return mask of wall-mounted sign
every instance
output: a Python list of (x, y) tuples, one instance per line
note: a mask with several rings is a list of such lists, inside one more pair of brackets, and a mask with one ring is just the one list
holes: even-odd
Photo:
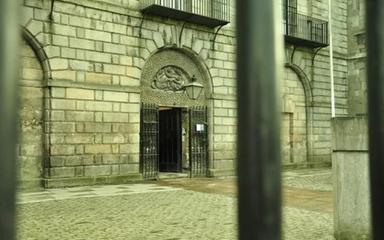
[(205, 130), (205, 125), (203, 124), (196, 124), (196, 132), (204, 132)]

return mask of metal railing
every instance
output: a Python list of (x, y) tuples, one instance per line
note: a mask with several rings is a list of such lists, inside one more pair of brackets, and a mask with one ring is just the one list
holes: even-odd
[(287, 8), (284, 14), (283, 24), (284, 26), (284, 33), (286, 36), (304, 40), (318, 43), (322, 45), (328, 45), (329, 42), (328, 37), (328, 22), (315, 18), (298, 13)]
[(157, 5), (189, 13), (225, 21), (229, 21), (230, 17), (230, 5), (229, 7), (230, 0), (141, 0), (141, 9), (144, 9), (153, 5)]

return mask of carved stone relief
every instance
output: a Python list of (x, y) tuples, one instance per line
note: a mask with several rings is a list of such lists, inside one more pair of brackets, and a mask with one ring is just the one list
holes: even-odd
[(185, 85), (185, 84), (189, 82), (189, 77), (187, 73), (179, 67), (171, 65), (169, 65), (160, 69), (156, 74), (152, 82), (151, 86), (152, 88), (157, 89), (176, 92), (177, 91), (182, 91)]
[[(150, 57), (147, 61), (142, 71), (141, 100), (148, 103), (154, 103), (160, 106), (187, 107), (188, 106), (202, 106), (207, 105), (209, 90), (209, 76), (204, 73), (203, 70), (192, 57), (177, 49), (165, 49)], [(203, 84), (204, 88), (198, 99), (190, 99), (184, 90), (185, 85), (190, 82), (193, 75), (196, 77), (197, 81)]]

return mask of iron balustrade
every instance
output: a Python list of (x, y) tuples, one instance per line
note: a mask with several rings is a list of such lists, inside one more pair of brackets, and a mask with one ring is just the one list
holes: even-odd
[(283, 22), (284, 29), (283, 29), (286, 41), (290, 43), (300, 45), (312, 47), (324, 47), (329, 45), (328, 30), (328, 22), (326, 21), (315, 18), (298, 13), (290, 8), (286, 8), (285, 10)]
[(230, 20), (230, 0), (141, 0), (141, 12), (146, 13), (168, 17), (178, 19), (214, 27), (227, 24)]

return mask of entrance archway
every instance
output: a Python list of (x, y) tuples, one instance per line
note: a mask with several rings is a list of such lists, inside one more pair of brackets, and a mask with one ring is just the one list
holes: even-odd
[[(161, 50), (150, 57), (143, 68), (141, 81), (142, 89), (142, 109), (140, 142), (141, 144), (140, 150), (141, 167), (144, 178), (151, 179), (158, 177), (158, 172), (176, 172), (183, 173), (187, 172), (192, 176), (205, 176), (208, 172), (208, 131), (209, 127), (208, 114), (209, 97), (211, 93), (210, 78), (200, 61), (190, 53), (185, 50), (170, 48)], [(196, 99), (190, 99), (185, 92), (185, 86), (192, 81), (192, 76), (204, 87), (200, 96)], [(150, 119), (157, 123), (150, 126)], [(148, 128), (152, 129), (152, 135), (148, 132)], [(152, 149), (148, 155), (146, 149)]]

